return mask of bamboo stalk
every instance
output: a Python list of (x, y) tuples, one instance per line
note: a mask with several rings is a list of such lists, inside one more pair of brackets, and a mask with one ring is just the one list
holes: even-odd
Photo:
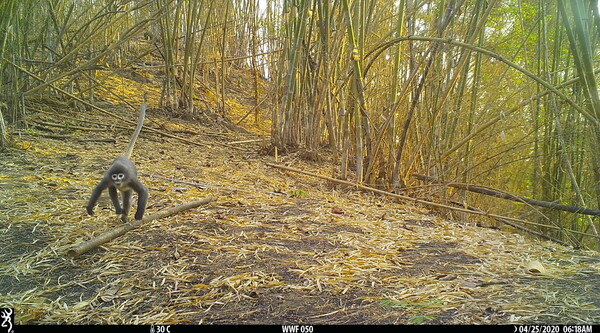
[(220, 51), (220, 64), (219, 68), (220, 72), (220, 83), (219, 81), (220, 89), (220, 110), (221, 115), (226, 116), (226, 88), (225, 84), (227, 75), (225, 64), (226, 52), (227, 30), (227, 25), (230, 5), (230, 1), (226, 1), (225, 8), (225, 13), (223, 18), (221, 39), (219, 47)]
[(114, 239), (122, 235), (131, 230), (139, 227), (143, 224), (154, 220), (177, 214), (178, 213), (190, 209), (195, 208), (208, 203), (216, 199), (217, 198), (211, 197), (179, 205), (145, 217), (141, 220), (123, 224), (96, 237), (92, 239), (75, 246), (67, 252), (67, 255), (73, 258), (77, 257), (82, 254)]
[(9, 138), (8, 133), (4, 119), (4, 117), (2, 111), (2, 106), (0, 103), (0, 150), (8, 146), (9, 142)]
[[(359, 43), (356, 36), (355, 25), (350, 13), (350, 6), (348, 0), (344, 0), (343, 3), (347, 24), (349, 44), (352, 48), (352, 52), (351, 56), (353, 71), (353, 78), (352, 82), (358, 106), (354, 111), (355, 131), (356, 167), (355, 172), (360, 184), (363, 182), (364, 172), (364, 155), (363, 148), (367, 146), (367, 166), (371, 157), (370, 151), (370, 136), (368, 124), (366, 120), (366, 106), (364, 94), (363, 77), (361, 62), (361, 56), (364, 52), (360, 47)], [(354, 19), (358, 19), (360, 15), (355, 12)], [(355, 7), (355, 11), (359, 11), (360, 7)], [(360, 23), (358, 28), (361, 28)]]

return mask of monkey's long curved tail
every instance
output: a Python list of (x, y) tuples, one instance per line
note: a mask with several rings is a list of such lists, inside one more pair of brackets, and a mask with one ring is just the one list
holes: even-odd
[(125, 157), (129, 159), (132, 153), (134, 145), (141, 131), (143, 124), (144, 119), (145, 117), (146, 105), (144, 102), (141, 106), (141, 109), (139, 117), (137, 126), (134, 132), (126, 150), (124, 154)]

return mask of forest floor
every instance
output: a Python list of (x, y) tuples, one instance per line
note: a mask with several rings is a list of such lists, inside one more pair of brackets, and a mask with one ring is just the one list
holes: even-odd
[[(479, 227), (472, 221), (452, 221), (426, 208), (267, 166), (275, 159), (264, 154), (262, 136), (229, 130), (219, 125), (203, 127), (192, 121), (164, 118), (158, 110), (149, 109), (145, 126), (188, 139), (188, 143), (144, 129), (132, 154), (142, 181), (151, 191), (146, 215), (186, 202), (208, 197), (218, 198), (206, 205), (166, 218), (154, 220), (74, 259), (65, 255), (71, 247), (120, 225), (105, 192), (92, 218), (83, 210), (91, 191), (113, 159), (122, 153), (134, 127), (123, 123), (124, 129), (73, 130), (74, 126), (90, 127), (92, 123), (114, 124), (114, 118), (94, 112), (62, 114), (71, 120), (50, 117), (43, 120), (63, 123), (50, 132), (47, 124), (34, 131), (24, 132), (18, 143), (20, 147), (0, 156), (0, 307), (15, 307), (17, 324), (442, 324), (516, 324), (535, 323), (558, 324), (600, 324), (600, 255), (596, 252), (578, 250), (500, 230)], [(329, 176), (332, 166), (327, 162), (305, 162), (296, 153), (279, 157), (278, 163)], [(544, 275), (529, 275), (524, 269), (531, 260), (537, 260), (547, 269)], [(137, 114), (128, 112), (124, 117), (136, 120)]]

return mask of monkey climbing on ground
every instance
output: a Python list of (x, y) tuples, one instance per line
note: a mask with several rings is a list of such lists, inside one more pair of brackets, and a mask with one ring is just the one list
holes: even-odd
[[(135, 220), (141, 220), (144, 214), (145, 209), (148, 197), (148, 189), (138, 180), (136, 168), (130, 159), (133, 149), (133, 147), (142, 128), (146, 109), (146, 103), (142, 104), (137, 126), (123, 156), (118, 157), (113, 163), (93, 191), (86, 208), (88, 215), (93, 216), (93, 210), (96, 203), (102, 192), (107, 188), (117, 215), (121, 214), (121, 220), (126, 223), (128, 213), (130, 208), (133, 191), (137, 193), (138, 197), (137, 208), (135, 215)], [(121, 207), (117, 193), (117, 189), (123, 197), (123, 206)]]

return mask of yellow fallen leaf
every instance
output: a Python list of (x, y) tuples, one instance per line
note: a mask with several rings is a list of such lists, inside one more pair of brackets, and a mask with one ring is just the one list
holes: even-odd
[(534, 275), (542, 275), (546, 273), (545, 269), (542, 264), (539, 261), (535, 260), (534, 261), (530, 261), (527, 265), (525, 269), (526, 273)]

